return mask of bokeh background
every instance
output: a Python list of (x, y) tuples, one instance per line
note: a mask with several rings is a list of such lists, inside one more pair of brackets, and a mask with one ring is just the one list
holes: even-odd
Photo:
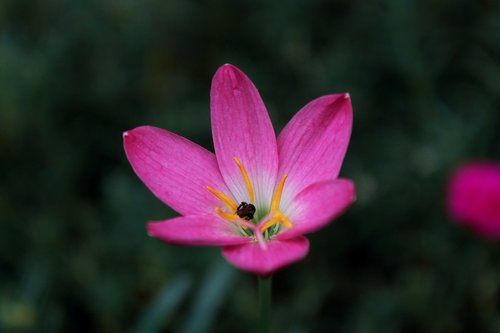
[(347, 213), (323, 231), (312, 235), (310, 256), (274, 276), (274, 332), (429, 332), (500, 332), (500, 248), (498, 243), (486, 241), (448, 220), (444, 203), (448, 175), (456, 166), (470, 159), (498, 159), (500, 155), (500, 2), (493, 0), (392, 1), (260, 0), (90, 0), (0, 1), (0, 332), (255, 332), (257, 319), (257, 285), (254, 277), (227, 266), (216, 248), (171, 247), (147, 236), (144, 222), (176, 216), (147, 190), (130, 169), (122, 148), (122, 131), (146, 124), (167, 128), (212, 150), (209, 116), (209, 92), (211, 77), (220, 65), (231, 62), (248, 74), (260, 90), (277, 131), (307, 102), (326, 93), (351, 92), (355, 117), (353, 135), (341, 176), (355, 180), (358, 200)]

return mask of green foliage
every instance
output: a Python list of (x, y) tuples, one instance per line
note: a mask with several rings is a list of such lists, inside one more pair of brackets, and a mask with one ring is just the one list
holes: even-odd
[[(182, 331), (253, 332), (257, 322), (257, 296), (255, 278), (217, 266), (221, 256), (217, 249), (181, 248), (164, 245), (146, 235), (144, 222), (169, 218), (175, 214), (159, 202), (135, 177), (123, 153), (121, 132), (146, 123), (165, 128), (211, 148), (208, 95), (211, 77), (220, 64), (231, 62), (246, 72), (260, 89), (278, 131), (302, 105), (322, 94), (349, 91), (354, 104), (355, 120), (351, 145), (341, 174), (356, 182), (358, 199), (349, 212), (325, 230), (312, 236), (310, 256), (274, 277), (273, 326), (276, 332), (500, 332), (499, 244), (483, 241), (449, 221), (444, 210), (444, 193), (448, 174), (457, 164), (469, 159), (497, 159), (500, 154), (500, 11), (498, 1), (414, 1), (406, 0), (364, 1), (290, 0), (284, 1), (102, 0), (59, 0), (37, 1), (3, 0), (0, 7), (0, 332), (120, 332), (138, 330)], [(165, 310), (165, 318), (158, 318), (158, 309)]]

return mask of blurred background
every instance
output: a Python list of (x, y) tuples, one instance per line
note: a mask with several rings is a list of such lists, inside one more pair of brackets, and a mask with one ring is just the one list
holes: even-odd
[(484, 240), (449, 220), (443, 202), (448, 176), (457, 165), (472, 159), (498, 159), (500, 155), (500, 5), (496, 0), (391, 1), (261, 0), (122, 0), (2, 0), (0, 6), (0, 332), (255, 332), (258, 312), (256, 278), (226, 265), (217, 248), (171, 247), (147, 236), (144, 222), (172, 217), (176, 214), (154, 197), (134, 174), (124, 155), (121, 132), (146, 123), (171, 130), (212, 150), (209, 116), (210, 79), (220, 65), (230, 62), (243, 70), (259, 88), (278, 132), (299, 108), (322, 94), (350, 92), (354, 108), (354, 128), (342, 175), (356, 182), (358, 200), (345, 215), (324, 230), (311, 236), (310, 256), (274, 276), (274, 332), (500, 332), (500, 245)]

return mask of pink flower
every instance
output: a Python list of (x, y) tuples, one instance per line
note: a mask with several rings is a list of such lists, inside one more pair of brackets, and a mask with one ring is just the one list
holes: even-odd
[(343, 212), (355, 199), (354, 184), (349, 180), (337, 178), (350, 138), (352, 123), (352, 109), (348, 94), (329, 95), (321, 97), (309, 103), (293, 117), (277, 139), (264, 104), (256, 88), (246, 75), (232, 65), (223, 65), (214, 75), (211, 91), (211, 120), (215, 154), (180, 136), (155, 127), (143, 126), (124, 133), (124, 145), (127, 156), (136, 174), (156, 196), (182, 216), (165, 221), (148, 223), (148, 234), (170, 244), (200, 246), (222, 246), (222, 254), (230, 263), (243, 270), (262, 276), (266, 276), (283, 267), (304, 258), (309, 251), (309, 241), (303, 235), (324, 227)]
[(472, 229), (480, 235), (489, 239), (500, 239), (500, 164), (496, 164), (491, 162), (472, 162), (457, 169), (451, 178), (449, 185), (447, 202), (449, 211), (452, 217), (460, 223)]

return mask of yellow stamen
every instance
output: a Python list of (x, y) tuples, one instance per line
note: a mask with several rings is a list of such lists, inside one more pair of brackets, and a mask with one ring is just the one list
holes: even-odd
[(270, 227), (276, 224), (277, 222), (278, 221), (274, 218), (272, 218), (266, 222), (260, 229), (260, 232), (263, 232)]
[(239, 218), (239, 216), (235, 214), (230, 214), (225, 212), (218, 207), (217, 207), (213, 210), (215, 210), (218, 215), (219, 215), (224, 219), (231, 222), (237, 221)]
[(277, 188), (272, 200), (271, 205), (270, 211), (273, 212), (278, 212), (281, 199), (282, 193), (284, 186), (285, 181), (287, 177), (286, 173), (282, 178)]
[[(232, 222), (236, 222), (241, 221), (241, 219), (238, 215), (234, 214), (230, 214), (225, 212), (221, 209), (219, 207), (215, 207), (214, 209), (219, 216), (220, 216), (227, 221)], [(244, 229), (247, 229), (247, 226), (243, 225), (242, 223), (238, 223), (239, 226)]]
[(207, 185), (207, 190), (215, 196), (222, 202), (226, 205), (229, 210), (236, 212), (238, 205), (230, 198), (226, 195), (220, 192), (219, 192), (208, 186)]
[(293, 225), (290, 221), (285, 215), (280, 212), (278, 217), (279, 223), (280, 223), (286, 227), (288, 228), (292, 228), (293, 226)]
[(243, 176), (249, 195), (249, 197), (250, 203), (254, 203), (254, 193), (253, 188), (250, 181), (249, 177), (245, 169), (238, 159), (235, 157), (234, 156), (234, 160), (238, 166)]
[(280, 223), (283, 225), (288, 228), (292, 228), (294, 226), (293, 225), (288, 219), (285, 215), (280, 212), (275, 212), (273, 216), (260, 228), (260, 231), (263, 232), (267, 229), (278, 223)]
[(279, 209), (283, 190), (287, 175), (285, 174), (280, 181), (272, 199), (270, 210), (271, 217), (260, 229), (261, 232), (264, 232), (265, 230), (278, 223), (280, 223), (288, 228), (292, 228), (294, 226), (283, 213), (281, 213)]

